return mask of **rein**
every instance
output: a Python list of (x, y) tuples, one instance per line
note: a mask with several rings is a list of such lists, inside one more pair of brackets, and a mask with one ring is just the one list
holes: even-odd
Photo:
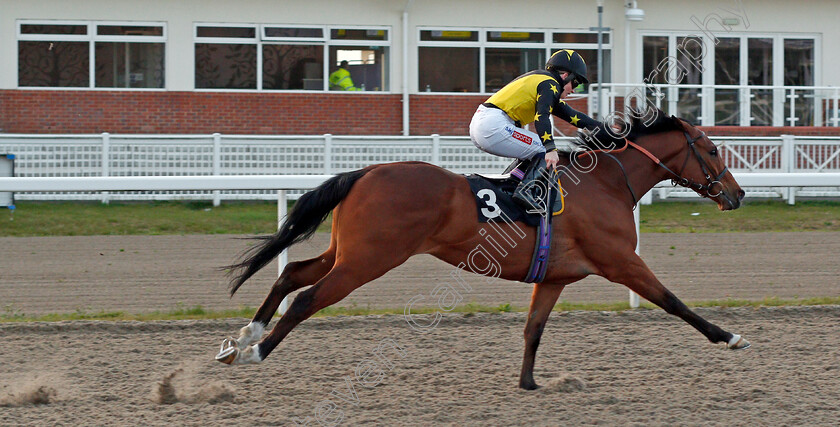
[[(711, 169), (699, 153), (695, 145), (696, 142), (706, 136), (703, 131), (696, 137), (692, 138), (688, 133), (684, 131), (687, 143), (691, 150), (686, 152), (686, 156), (679, 173), (675, 172), (648, 150), (634, 142), (630, 141), (625, 138), (626, 145), (620, 149), (612, 150), (604, 150), (602, 149), (587, 151), (587, 154), (591, 152), (595, 153), (599, 152), (604, 154), (616, 161), (625, 177), (626, 184), (631, 194), (634, 206), (637, 204), (638, 200), (631, 185), (626, 171), (620, 160), (610, 153), (625, 151), (628, 147), (632, 147), (647, 157), (660, 167), (666, 170), (672, 177), (671, 181), (674, 186), (680, 186), (691, 189), (698, 192), (705, 191), (706, 197), (713, 198), (719, 196), (723, 190), (720, 180), (729, 168), (725, 166), (717, 176), (713, 177), (711, 173)], [(682, 175), (687, 165), (692, 153), (693, 153), (699, 164), (707, 181), (707, 184), (701, 184), (687, 178)], [(716, 186), (720, 189), (712, 195), (712, 188)]]

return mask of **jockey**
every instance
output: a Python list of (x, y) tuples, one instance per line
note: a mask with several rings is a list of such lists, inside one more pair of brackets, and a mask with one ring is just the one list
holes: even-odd
[[(573, 92), (578, 84), (588, 84), (586, 63), (580, 55), (573, 50), (565, 49), (556, 52), (548, 59), (544, 70), (534, 70), (518, 77), (498, 91), (477, 108), (470, 124), (470, 136), (473, 143), (480, 149), (491, 154), (518, 159), (522, 161), (512, 176), (525, 174), (514, 195), (517, 201), (534, 207), (534, 200), (523, 190), (535, 179), (541, 177), (537, 166), (543, 157), (547, 168), (556, 168), (559, 158), (553, 137), (553, 132), (550, 113), (577, 127), (591, 130), (602, 124), (571, 107), (562, 99)], [(536, 134), (522, 127), (534, 121)]]

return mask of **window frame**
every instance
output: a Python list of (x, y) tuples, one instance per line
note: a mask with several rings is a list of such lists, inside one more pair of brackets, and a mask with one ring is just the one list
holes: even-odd
[[(736, 88), (740, 86), (764, 86), (762, 85), (748, 85), (748, 40), (755, 38), (772, 39), (773, 77), (773, 86), (784, 86), (784, 39), (801, 39), (814, 40), (814, 88), (822, 85), (822, 33), (755, 32), (742, 32), (734, 31), (713, 34), (716, 38), (738, 38), (740, 43), (739, 62), (740, 60), (740, 85), (720, 85), (726, 87)], [(669, 67), (673, 67), (673, 60), (676, 56), (677, 38), (684, 37), (700, 38), (711, 53), (704, 56), (702, 65), (704, 69), (702, 81), (701, 125), (706, 126), (715, 126), (715, 57), (716, 47), (707, 34), (697, 34), (690, 31), (644, 30), (638, 32), (636, 40), (636, 52), (643, 53), (644, 37), (668, 37), (668, 49)], [(774, 126), (782, 126), (784, 102), (777, 101), (785, 95), (777, 95), (774, 104)], [(644, 61), (641, 56), (635, 67), (636, 81), (640, 82), (645, 78)], [(750, 126), (752, 121), (748, 108), (742, 108), (740, 116), (740, 126)], [(671, 114), (677, 114), (671, 107), (662, 105)], [(781, 89), (774, 89), (775, 93)], [(669, 92), (669, 99), (673, 98)], [(674, 86), (679, 88), (681, 84)]]
[[(485, 91), (486, 85), (486, 49), (490, 48), (523, 49), (543, 49), (547, 60), (554, 51), (561, 49), (584, 50), (592, 50), (597, 49), (597, 43), (554, 43), (553, 38), (553, 33), (574, 33), (595, 34), (599, 32), (586, 29), (572, 28), (564, 29), (499, 27), (467, 27), (417, 26), (415, 30), (415, 38), (417, 45), (415, 53), (415, 69), (417, 76), (412, 83), (412, 94), (429, 95), (455, 95), (460, 96), (481, 95), (485, 96), (494, 93)], [(420, 90), (419, 67), (419, 52), (421, 47), (438, 47), (479, 48), (479, 92), (426, 92)], [(478, 31), (478, 41), (443, 41), (421, 40), (421, 31)], [(516, 42), (488, 41), (487, 32), (518, 32), (543, 33), (543, 42)], [(613, 30), (603, 32), (609, 35), (610, 43), (602, 43), (602, 50), (607, 51), (612, 51)]]
[[(20, 54), (20, 41), (60, 41), (83, 42), (88, 43), (89, 62), (88, 67), (88, 78), (89, 82), (87, 87), (54, 86), (20, 86), (20, 81), (18, 57), (16, 55), (15, 80), (17, 89), (34, 90), (88, 90), (111, 91), (115, 90), (138, 91), (163, 91), (167, 90), (168, 79), (166, 79), (166, 58), (168, 51), (168, 27), (165, 21), (107, 21), (75, 20), (36, 20), (20, 19), (15, 21), (16, 41), (17, 54)], [(157, 43), (164, 43), (164, 86), (159, 88), (97, 87), (95, 78), (96, 68), (95, 46), (97, 42)], [(162, 35), (158, 36), (121, 35), (97, 35), (97, 28), (101, 26), (133, 26), (162, 27)], [(26, 34), (21, 32), (24, 25), (84, 25), (87, 29), (87, 34)]]
[[(371, 91), (349, 91), (340, 93), (357, 94), (390, 94), (394, 93), (390, 83), (394, 65), (391, 51), (393, 30), (392, 26), (374, 25), (370, 26), (362, 25), (319, 25), (284, 23), (231, 23), (209, 22), (193, 22), (193, 31), (192, 50), (194, 54), (196, 44), (251, 44), (256, 45), (256, 89), (196, 88), (193, 81), (193, 90), (203, 92), (228, 92), (241, 93), (245, 92), (272, 93), (330, 93), (328, 79), (330, 71), (329, 54), (330, 47), (339, 46), (382, 46), (388, 48), (387, 55), (387, 76), (383, 76), (383, 82), (388, 84), (389, 90)], [(323, 86), (321, 90), (294, 89), (263, 89), (263, 45), (318, 45), (323, 46)], [(255, 34), (254, 38), (238, 38), (198, 37), (198, 27), (240, 28), (255, 28)], [(331, 39), (331, 33), (333, 29), (364, 30), (384, 30), (386, 34), (385, 40), (349, 40)], [(322, 29), (322, 37), (280, 37), (266, 36), (266, 28), (287, 28)], [(195, 78), (195, 69), (193, 69), (193, 79)]]

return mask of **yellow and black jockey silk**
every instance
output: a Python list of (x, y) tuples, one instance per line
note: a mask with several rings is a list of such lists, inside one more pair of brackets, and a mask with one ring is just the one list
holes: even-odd
[(536, 132), (540, 137), (547, 151), (556, 149), (549, 115), (553, 114), (579, 128), (591, 129), (598, 126), (599, 122), (582, 113), (575, 110), (560, 98), (563, 89), (560, 84), (548, 71), (535, 70), (518, 77), (490, 97), (486, 102), (495, 105), (506, 113), (521, 126), (534, 122)]

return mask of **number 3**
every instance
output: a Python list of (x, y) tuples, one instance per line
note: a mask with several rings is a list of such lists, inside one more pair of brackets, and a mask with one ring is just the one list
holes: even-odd
[[(482, 189), (476, 193), (479, 198), (484, 201), (488, 208), (482, 208), (481, 212), (486, 218), (491, 219), (495, 218), (499, 216), (501, 212), (501, 208), (497, 205), (496, 200), (496, 194), (492, 190), (486, 189)], [(484, 200), (486, 195), (487, 200)]]

